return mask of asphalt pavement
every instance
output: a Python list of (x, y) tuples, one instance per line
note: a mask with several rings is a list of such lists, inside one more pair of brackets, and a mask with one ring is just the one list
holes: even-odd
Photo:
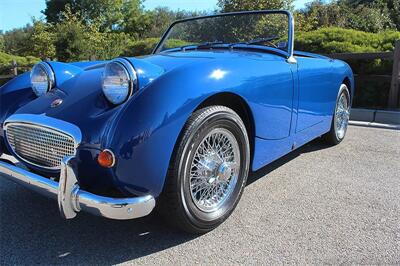
[(165, 265), (220, 264), (224, 265), (243, 264), (400, 264), (400, 131), (384, 129), (350, 126), (345, 142), (335, 147), (326, 146), (321, 140), (316, 140), (255, 173), (251, 175), (242, 199), (233, 215), (221, 226), (208, 234), (197, 236), (182, 233), (166, 225), (157, 214), (131, 221), (115, 221), (80, 213), (76, 219), (66, 221), (60, 218), (56, 202), (38, 195), (7, 180), (0, 179), (0, 265), (17, 264), (119, 264), (161, 264)]

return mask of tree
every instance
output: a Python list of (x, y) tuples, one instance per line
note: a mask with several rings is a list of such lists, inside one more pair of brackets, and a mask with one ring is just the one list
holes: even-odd
[(141, 0), (125, 0), (122, 6), (123, 21), (119, 25), (119, 30), (131, 35), (135, 38), (143, 37), (146, 32), (150, 29), (152, 22), (152, 18), (149, 12), (145, 12)]
[(384, 30), (393, 29), (395, 28), (395, 26), (391, 19), (389, 9), (385, 6), (380, 6), (380, 7), (372, 5), (372, 6), (363, 5), (359, 5), (350, 12), (348, 13), (347, 20), (347, 28), (351, 28), (368, 32), (379, 32)]
[(165, 31), (172, 22), (176, 20), (176, 17), (177, 13), (173, 11), (166, 7), (158, 7), (148, 13), (151, 17), (151, 26), (145, 34), (145, 37), (149, 38), (153, 38), (160, 37)]
[(348, 14), (347, 10), (341, 5), (335, 2), (329, 4), (325, 4), (322, 0), (315, 0), (307, 4), (305, 9), (297, 13), (296, 18), (299, 17), (300, 19), (299, 23), (296, 19), (297, 29), (303, 31), (315, 30), (321, 27), (346, 27), (347, 20)]
[(55, 35), (52, 31), (52, 26), (41, 21), (33, 21), (33, 29), (32, 34), (30, 38), (30, 43), (32, 46), (32, 51), (31, 55), (41, 58), (41, 59), (52, 58), (54, 57), (56, 52), (54, 44), (55, 39)]
[(26, 44), (30, 44), (29, 40), (32, 30), (32, 26), (28, 24), (27, 25), (21, 28), (8, 31), (3, 34), (4, 42), (4, 51), (10, 54), (21, 56), (26, 56), (30, 54), (30, 46)]
[(65, 11), (62, 13), (62, 17), (60, 22), (55, 25), (56, 39), (55, 43), (58, 60), (63, 61), (68, 61), (81, 60), (85, 58), (83, 54), (85, 44), (84, 41), (84, 33), (85, 27), (80, 19), (77, 14), (73, 14), (71, 8), (70, 10), (68, 6)]
[(46, 0), (46, 8), (43, 12), (45, 15), (48, 22), (53, 23), (60, 23), (63, 19), (63, 14), (68, 6), (72, 14), (79, 14), (81, 21), (84, 25), (88, 25), (94, 22), (99, 23), (99, 27), (100, 31), (113, 30), (117, 30), (140, 35), (145, 31), (150, 23), (142, 4), (143, 0)]
[(389, 1), (377, 0), (338, 0), (327, 4), (320, 0), (315, 0), (308, 4), (305, 9), (300, 11), (296, 16), (300, 18), (300, 30), (315, 30), (321, 27), (337, 27), (354, 29), (369, 32), (377, 32), (396, 28), (396, 23), (394, 19), (400, 17), (400, 12), (389, 8)]
[(399, 30), (400, 32), (400, 1), (396, 0), (388, 0), (387, 2), (387, 6), (390, 11), (390, 15), (394, 24), (396, 25), (397, 30)]
[(148, 38), (160, 38), (162, 35), (174, 21), (179, 20), (186, 18), (199, 16), (204, 15), (210, 15), (207, 12), (191, 11), (180, 10), (176, 11), (171, 10), (167, 7), (158, 7), (153, 10), (147, 12), (150, 21), (149, 25), (144, 33), (143, 37)]
[(86, 45), (83, 53), (86, 58), (90, 58), (92, 56), (99, 60), (108, 60), (116, 57), (121, 56), (124, 51), (125, 47), (129, 45), (131, 41), (130, 36), (124, 33), (107, 31), (109, 32), (99, 32), (99, 23), (91, 23), (84, 33), (83, 40), (87, 45)]
[(5, 50), (5, 44), (3, 34), (0, 30), (0, 52), (4, 52)]
[(229, 12), (249, 10), (257, 10), (280, 9), (286, 9), (293, 10), (293, 0), (218, 0), (218, 5), (221, 9), (221, 11), (225, 12)]
[(103, 27), (110, 27), (116, 23), (121, 23), (122, 15), (121, 11), (124, 0), (56, 0), (46, 0), (46, 7), (43, 13), (46, 17), (46, 20), (50, 23), (57, 23), (61, 22), (64, 18), (63, 14), (66, 10), (67, 5), (73, 14), (77, 14), (79, 13), (81, 17), (83, 23), (87, 24), (95, 20), (100, 20), (104, 23)]
[(91, 56), (95, 56), (99, 60), (109, 59), (120, 56), (130, 41), (129, 36), (124, 33), (112, 32), (109, 30), (102, 32), (100, 30), (101, 21), (94, 20), (87, 24), (86, 25), (79, 13), (73, 13), (68, 5), (62, 15), (60, 22), (55, 25), (55, 42), (57, 58), (61, 61), (73, 61), (88, 60)]

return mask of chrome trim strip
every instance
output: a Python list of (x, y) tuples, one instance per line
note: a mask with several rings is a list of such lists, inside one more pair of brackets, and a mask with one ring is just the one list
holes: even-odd
[(289, 32), (288, 32), (290, 40), (288, 42), (288, 55), (287, 62), (292, 64), (296, 64), (297, 62), (297, 61), (294, 56), (294, 44), (295, 32), (294, 34), (295, 28), (295, 23), (293, 15), (291, 12), (287, 12), (289, 25)]
[(155, 200), (153, 196), (149, 195), (140, 197), (126, 198), (116, 198), (106, 197), (94, 194), (81, 189), (78, 184), (74, 167), (74, 157), (66, 157), (62, 164), (62, 169), (59, 182), (54, 181), (13, 165), (6, 162), (0, 161), (0, 175), (10, 180), (20, 184), (43, 195), (54, 199), (58, 199), (59, 208), (61, 216), (67, 219), (71, 219), (75, 217), (80, 210), (82, 210), (96, 215), (112, 219), (124, 220), (137, 218), (148, 215), (155, 208)]
[(71, 136), (75, 141), (76, 148), (79, 146), (82, 140), (82, 134), (79, 128), (75, 125), (71, 123), (61, 120), (55, 118), (49, 117), (44, 114), (39, 115), (29, 114), (14, 114), (7, 118), (4, 123), (4, 130), (7, 131), (7, 124), (13, 122), (24, 123), (41, 126), (49, 128)]
[(112, 150), (108, 149), (105, 149), (101, 152), (108, 152), (112, 155), (113, 161), (112, 165), (107, 168), (111, 168), (114, 167), (116, 162), (116, 158), (114, 152)]
[(292, 12), (285, 10), (256, 10), (252, 11), (243, 11), (224, 13), (202, 16), (192, 17), (175, 21), (174, 21), (164, 33), (159, 42), (153, 50), (151, 54), (156, 54), (160, 52), (160, 50), (164, 43), (167, 38), (169, 37), (171, 30), (176, 24), (184, 22), (191, 21), (199, 19), (203, 19), (217, 17), (244, 15), (259, 14), (283, 14), (288, 16), (288, 28), (289, 26), (288, 33), (288, 49), (286, 57), (288, 63), (294, 64), (298, 62), (294, 57), (294, 37), (295, 25), (294, 18)]
[(138, 80), (137, 73), (133, 66), (127, 59), (123, 58), (115, 58), (109, 63), (117, 63), (121, 65), (127, 71), (130, 78), (130, 82), (129, 87), (130, 85), (130, 90), (129, 94), (127, 98), (128, 100), (138, 89)]
[(49, 80), (48, 81), (48, 90), (46, 91), (49, 91), (55, 87), (55, 75), (53, 70), (48, 63), (49, 62), (44, 61), (37, 64), (41, 66), (44, 68), (44, 69), (47, 75)]
[[(32, 86), (32, 75), (33, 71), (36, 67), (43, 68), (41, 69), (45, 72), (48, 79), (48, 85), (46, 93), (55, 87), (55, 75), (53, 70), (47, 61), (43, 61), (34, 65), (31, 72), (30, 77), (30, 81)], [(36, 96), (38, 96), (37, 94)]]

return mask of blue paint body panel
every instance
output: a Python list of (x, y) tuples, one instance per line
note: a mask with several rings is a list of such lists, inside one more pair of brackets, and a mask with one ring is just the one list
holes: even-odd
[[(150, 194), (156, 197), (162, 192), (167, 171), (173, 151), (184, 125), (193, 112), (206, 100), (216, 94), (227, 93), (237, 96), (248, 106), (254, 125), (252, 170), (256, 170), (291, 151), (294, 144), (298, 147), (327, 132), (330, 127), (336, 99), (340, 85), (347, 79), (351, 88), (354, 88), (352, 72), (348, 65), (343, 62), (307, 53), (296, 52), (297, 64), (288, 63), (284, 56), (263, 51), (217, 49), (213, 50), (177, 52), (153, 55), (140, 58), (127, 58), (137, 71), (139, 88), (127, 102), (115, 107), (107, 101), (102, 92), (101, 85), (101, 76), (106, 62), (73, 63), (69, 64), (49, 62), (56, 75), (56, 88), (37, 99), (30, 90), (29, 74), (21, 75), (0, 88), (1, 102), (0, 125), (13, 113), (44, 115), (69, 122), (79, 127), (82, 133), (82, 141), (77, 154), (79, 185), (88, 190), (104, 190), (115, 188), (127, 195), (139, 195)], [(116, 165), (109, 169), (101, 168), (96, 161), (100, 151), (106, 148), (111, 149), (116, 155)], [(50, 108), (51, 101), (60, 97), (64, 102), (58, 108)], [(57, 174), (27, 165), (37, 171), (49, 175)], [(0, 139), (4, 134), (0, 128)], [(14, 105), (10, 99), (16, 99)]]

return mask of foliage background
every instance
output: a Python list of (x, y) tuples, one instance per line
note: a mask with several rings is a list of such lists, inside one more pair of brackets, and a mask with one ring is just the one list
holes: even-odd
[[(0, 32), (0, 75), (10, 70), (9, 64), (14, 58), (20, 65), (30, 65), (40, 60), (48, 59), (68, 62), (86, 60), (93, 57), (99, 60), (111, 59), (120, 56), (135, 56), (149, 54), (157, 43), (161, 35), (174, 20), (208, 14), (204, 12), (173, 11), (165, 7), (160, 7), (153, 10), (144, 10), (143, 0), (46, 0), (46, 8), (42, 12), (45, 17), (44, 21), (33, 18), (31, 23), (24, 27), (5, 32)], [(248, 10), (271, 9), (288, 9), (294, 11), (296, 27), (295, 49), (325, 54), (345, 52), (365, 52), (392, 51), (396, 40), (400, 40), (400, 0), (334, 0), (327, 3), (321, 0), (314, 0), (301, 10), (293, 10), (293, 0), (218, 0), (218, 8), (212, 13)], [(364, 106), (384, 107), (386, 95), (389, 87), (385, 80), (372, 86), (373, 82), (366, 82), (362, 90), (367, 92), (356, 97), (361, 101), (355, 103)], [(392, 61), (371, 60), (360, 62), (349, 62), (355, 73), (360, 75), (371, 74), (391, 74)]]

